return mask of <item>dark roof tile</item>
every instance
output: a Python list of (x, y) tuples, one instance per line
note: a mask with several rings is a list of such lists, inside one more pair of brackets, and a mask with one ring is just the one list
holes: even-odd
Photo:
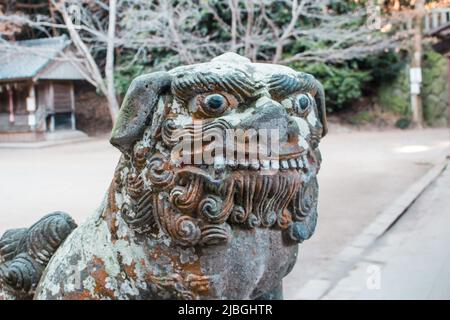
[(64, 35), (59, 37), (47, 38), (30, 40), (18, 41), (14, 43), (8, 43), (0, 45), (0, 81), (29, 78), (35, 77), (44, 67), (70, 44), (70, 40)]

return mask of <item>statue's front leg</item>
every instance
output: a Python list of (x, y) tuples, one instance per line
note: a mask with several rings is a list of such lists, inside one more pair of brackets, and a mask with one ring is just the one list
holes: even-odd
[(0, 239), (0, 300), (17, 300), (32, 299), (37, 285), (48, 262), (60, 245), (76, 226), (74, 222), (67, 214), (60, 212), (55, 212), (44, 217), (28, 229), (16, 229), (7, 231)]
[(27, 239), (29, 233), (29, 229), (24, 228), (22, 229), (14, 229), (6, 231), (0, 240), (0, 299), (5, 300), (28, 299), (32, 299), (32, 291), (42, 273), (43, 267), (28, 254)]

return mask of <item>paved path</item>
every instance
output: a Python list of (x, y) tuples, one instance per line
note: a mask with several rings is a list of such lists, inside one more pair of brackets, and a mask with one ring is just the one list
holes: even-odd
[[(429, 129), (421, 131), (401, 131), (334, 133), (333, 131), (323, 139), (321, 145), (324, 161), (319, 177), (320, 189), (319, 220), (316, 233), (312, 238), (301, 245), (299, 261), (285, 283), (285, 298), (293, 298), (300, 287), (309, 279), (320, 272), (345, 246), (354, 237), (380, 212), (408, 186), (424, 174), (442, 155), (449, 148), (448, 129)], [(106, 139), (98, 139), (87, 142), (36, 149), (0, 149), (0, 233), (9, 228), (29, 225), (46, 213), (56, 210), (63, 210), (71, 214), (79, 222), (91, 215), (99, 204), (109, 184), (120, 153), (109, 145)]]
[(356, 263), (347, 276), (343, 278), (325, 298), (330, 299), (450, 299), (450, 165), (444, 172), (415, 202), (388, 232), (380, 238), (366, 254)]
[(0, 233), (9, 228), (29, 225), (47, 213), (57, 210), (68, 212), (79, 222), (91, 215), (100, 203), (111, 180), (115, 167), (120, 155), (118, 151), (110, 145), (106, 139), (97, 139), (86, 142), (35, 149), (8, 149), (0, 148), (0, 200), (1, 204), (0, 215)]

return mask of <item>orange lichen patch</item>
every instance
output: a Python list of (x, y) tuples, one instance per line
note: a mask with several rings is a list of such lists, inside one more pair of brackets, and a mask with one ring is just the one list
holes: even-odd
[(119, 208), (117, 206), (115, 196), (115, 192), (117, 189), (114, 182), (113, 181), (110, 185), (108, 192), (108, 201), (107, 210), (108, 208), (110, 212), (115, 212), (119, 211)]
[[(180, 270), (183, 275), (184, 281), (187, 288), (191, 291), (193, 295), (198, 297), (201, 294), (207, 294), (210, 289), (210, 284), (209, 277), (203, 274), (203, 272), (201, 269), (200, 259), (186, 264), (182, 264), (179, 260), (179, 256), (173, 259), (175, 267)], [(202, 254), (198, 248), (195, 253), (200, 256)]]
[(104, 263), (102, 259), (94, 256), (91, 265), (92, 269), (91, 274), (95, 281), (94, 294), (100, 297), (108, 297), (112, 299), (115, 299), (114, 291), (107, 287), (107, 279), (109, 276), (105, 269)]
[(211, 290), (211, 286), (210, 277), (205, 275), (199, 274), (201, 275), (190, 273), (185, 278), (188, 284), (188, 288), (196, 295), (198, 296), (202, 295), (207, 297)]
[(173, 261), (178, 265), (176, 266), (186, 272), (199, 275), (202, 275), (201, 267), (199, 259), (194, 262), (192, 262), (185, 264), (180, 264), (182, 263), (178, 261), (178, 257), (176, 261)]
[(136, 279), (137, 278), (136, 269), (136, 262), (134, 261), (132, 261), (130, 265), (124, 265), (123, 268), (124, 271), (128, 277), (132, 279)]
[(165, 250), (159, 246), (154, 246), (156, 247), (152, 248), (152, 252), (151, 250), (148, 255), (150, 259), (155, 261), (159, 259), (161, 257), (166, 257), (170, 259), (172, 263), (171, 263), (173, 267), (176, 261), (176, 257), (174, 256), (168, 256)]
[(110, 185), (108, 192), (108, 201), (106, 206), (103, 211), (102, 216), (106, 222), (109, 230), (111, 234), (111, 238), (113, 243), (118, 239), (117, 232), (117, 212), (119, 212), (119, 208), (117, 206), (115, 196), (114, 183), (113, 181)]
[[(203, 274), (199, 260), (188, 262), (190, 263), (181, 263), (179, 255), (168, 255), (166, 249), (159, 246), (155, 246), (149, 256), (151, 261), (155, 261), (162, 257), (166, 257), (170, 259), (170, 263), (172, 266), (172, 272), (168, 272), (163, 274), (155, 274), (151, 272), (147, 272), (145, 275), (146, 282), (153, 285), (162, 292), (170, 292), (174, 298), (185, 299), (197, 299), (208, 294), (210, 290), (210, 281), (209, 276)], [(145, 261), (141, 261), (142, 265), (145, 266)]]
[(111, 235), (111, 239), (114, 244), (118, 238), (117, 233), (117, 228), (118, 230), (117, 223), (117, 217), (115, 213), (111, 212), (110, 212), (106, 214), (104, 218), (106, 222)]
[(184, 278), (187, 283), (188, 288), (197, 293), (208, 293), (210, 289), (210, 284), (209, 277), (207, 276), (201, 275), (189, 274)]
[(200, 260), (198, 259), (192, 263), (183, 264), (179, 261), (179, 257), (175, 257), (173, 260), (176, 269), (180, 270), (183, 275), (183, 279), (186, 287), (196, 296), (200, 294), (207, 294), (210, 289), (209, 277), (203, 274), (201, 267)]
[(99, 299), (95, 297), (86, 289), (81, 292), (73, 292), (66, 294), (63, 295), (63, 299), (66, 300), (97, 300)]
[(292, 222), (292, 215), (289, 211), (289, 210), (285, 208), (282, 213), (281, 218), (279, 221), (279, 227), (282, 229), (287, 229)]

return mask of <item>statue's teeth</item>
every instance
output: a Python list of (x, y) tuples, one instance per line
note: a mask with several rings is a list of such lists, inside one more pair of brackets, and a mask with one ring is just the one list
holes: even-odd
[(308, 164), (308, 160), (306, 155), (302, 156), (303, 166), (304, 164), (304, 166)]
[(298, 165), (298, 168), (303, 168), (304, 167), (303, 162), (301, 158), (298, 158), (296, 161)]
[(249, 165), (249, 164), (248, 160), (244, 159), (240, 160), (239, 159), (238, 167), (242, 169), (247, 169)]
[(279, 163), (279, 161), (277, 160), (272, 160), (271, 159), (270, 164), (271, 169), (276, 170), (278, 170), (280, 168)]
[(245, 159), (236, 160), (230, 159), (226, 159), (223, 157), (214, 157), (214, 169), (224, 169), (226, 165), (229, 169), (241, 169), (264, 170), (275, 170), (300, 169), (304, 167), (307, 160), (306, 156), (302, 156), (296, 159), (280, 160), (261, 160), (253, 159), (249, 160)]
[(260, 162), (262, 169), (268, 170), (269, 168), (270, 170), (270, 161), (268, 160), (261, 160)]
[(251, 169), (258, 170), (260, 167), (260, 163), (259, 161), (255, 159), (256, 160), (251, 160), (250, 163), (250, 167)]
[(235, 169), (237, 167), (237, 163), (236, 161), (232, 159), (228, 159), (226, 162), (227, 166), (228, 166), (233, 169)]
[(284, 169), (288, 169), (289, 167), (289, 165), (288, 160), (281, 160), (280, 163), (281, 168)]
[(289, 167), (291, 168), (295, 168), (293, 169), (297, 168), (297, 163), (295, 159), (290, 159), (289, 162)]

